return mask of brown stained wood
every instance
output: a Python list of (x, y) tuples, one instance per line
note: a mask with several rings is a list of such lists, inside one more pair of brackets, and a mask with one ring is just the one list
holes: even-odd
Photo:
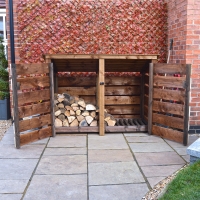
[(121, 85), (119, 86), (106, 86), (105, 89), (105, 95), (128, 95), (126, 96), (131, 95), (137, 95), (139, 96), (141, 92), (141, 90), (139, 86), (125, 86)]
[(188, 137), (189, 123), (190, 107), (189, 108), (190, 100), (190, 91), (191, 87), (190, 89), (191, 82), (190, 84), (191, 78), (190, 80), (191, 74), (191, 66), (192, 65), (188, 64), (186, 66), (186, 85), (185, 98), (184, 119), (184, 133), (183, 144), (186, 146), (188, 143)]
[(144, 94), (147, 95), (149, 94), (149, 87), (146, 83), (144, 86)]
[(114, 76), (116, 77), (105, 77), (105, 82), (106, 86), (115, 86), (113, 85), (122, 86), (129, 86), (140, 85), (140, 83), (141, 77), (135, 77), (137, 76), (131, 77), (120, 77)]
[(17, 77), (16, 72), (16, 66), (15, 64), (11, 64), (12, 78), (12, 82), (13, 98), (13, 112), (14, 128), (14, 138), (15, 146), (18, 150), (20, 147), (20, 139), (19, 122), (19, 117), (18, 102), (18, 98), (17, 89), (18, 91), (16, 77)]
[(148, 119), (148, 106), (144, 106), (144, 114)]
[(144, 98), (144, 105), (148, 106), (149, 96), (145, 95)]
[(20, 144), (21, 146), (27, 144), (37, 141), (41, 139), (45, 139), (44, 138), (52, 136), (52, 132), (51, 127), (50, 125), (49, 127), (37, 130), (29, 133), (23, 134), (20, 135)]
[(36, 74), (40, 74), (49, 73), (49, 64), (45, 63), (32, 63), (28, 64), (25, 63), (21, 64), (16, 64), (16, 74), (19, 75), (23, 75)]
[(153, 98), (167, 100), (171, 100), (180, 102), (184, 103), (185, 101), (185, 91), (175, 90), (164, 89), (154, 88), (153, 91)]
[(154, 82), (153, 75), (153, 69), (154, 65), (155, 64), (151, 63), (149, 65), (149, 93), (148, 97), (149, 95), (148, 102), (148, 132), (151, 136), (152, 132), (152, 114), (153, 98), (153, 86)]
[(18, 77), (17, 82), (19, 82), (20, 86), (20, 90), (35, 88), (40, 87), (48, 87), (50, 86), (49, 77), (50, 76), (45, 76), (47, 77), (35, 77), (19, 78)]
[(96, 96), (86, 96), (80, 95), (80, 98), (84, 99), (85, 103), (93, 103), (91, 104), (96, 105)]
[(31, 119), (23, 120), (19, 121), (19, 131), (21, 132), (32, 129), (41, 127), (46, 125), (50, 125), (51, 123), (51, 115), (49, 114), (45, 115), (44, 115), (37, 117), (35, 117)]
[(167, 128), (164, 128), (159, 126), (153, 125), (152, 128), (152, 134), (155, 135), (160, 136), (160, 137), (175, 141), (176, 142), (182, 143), (183, 141), (183, 132), (182, 132), (175, 130)]
[(138, 105), (121, 105), (117, 106), (117, 105), (115, 106), (105, 106), (106, 110), (107, 108), (108, 113), (112, 115), (116, 115), (117, 113), (117, 115), (121, 114), (130, 115), (128, 114), (132, 115), (136, 115), (134, 114), (139, 115), (140, 113), (140, 106)]
[(112, 126), (114, 127), (110, 126), (106, 126), (105, 129), (106, 132), (109, 133), (113, 133), (111, 132), (116, 133), (120, 132), (119, 133), (125, 132), (125, 126)]
[(88, 87), (86, 86), (95, 87), (96, 85), (96, 77), (58, 77), (58, 87), (67, 87), (65, 86), (70, 87)]
[(186, 65), (184, 64), (173, 64), (159, 63), (155, 63), (154, 66), (154, 73), (158, 73), (173, 74), (184, 74), (185, 76), (186, 72)]
[(59, 94), (66, 93), (70, 94), (72, 96), (87, 95), (95, 95), (96, 93), (96, 87), (58, 87), (58, 92)]
[(112, 116), (116, 119), (122, 118), (123, 119), (136, 119), (140, 117), (140, 115), (130, 115), (124, 114), (126, 115), (121, 114), (123, 115), (114, 115)]
[(50, 90), (48, 89), (44, 89), (46, 90), (38, 90), (30, 92), (18, 93), (18, 104), (21, 105), (26, 103), (35, 102), (39, 102), (41, 100), (49, 100), (50, 98)]
[(148, 85), (149, 83), (149, 74), (145, 74), (144, 79), (144, 83)]
[(177, 115), (184, 116), (184, 105), (180, 104), (172, 103), (165, 102), (155, 101), (154, 99), (153, 104), (153, 111), (161, 112), (166, 113), (174, 114)]
[(49, 101), (44, 103), (33, 104), (31, 105), (18, 107), (19, 111), (19, 118), (21, 118), (37, 114), (47, 113), (50, 112), (50, 108), (51, 106)]
[(99, 69), (98, 78), (99, 82), (98, 87), (98, 99), (99, 115), (99, 135), (101, 136), (105, 135), (105, 130), (104, 117), (105, 101), (105, 78), (104, 74), (105, 70), (105, 60), (103, 59), (99, 59)]
[(169, 116), (161, 114), (153, 113), (153, 117), (152, 121), (155, 123), (156, 123), (167, 126), (174, 128), (181, 129), (183, 130), (184, 128), (184, 120), (185, 119), (171, 116)]
[(145, 85), (144, 78), (144, 71), (142, 71), (141, 75), (142, 73), (141, 81), (140, 90), (141, 88), (140, 101), (140, 116), (143, 120), (144, 116), (144, 96), (145, 94), (144, 89)]
[(99, 128), (98, 126), (96, 127), (92, 126), (94, 127), (89, 126), (87, 127), (56, 127), (55, 129), (57, 133), (76, 133), (81, 132), (79, 133), (87, 132), (85, 133), (89, 132), (87, 133), (94, 132), (99, 132)]
[(158, 75), (154, 76), (154, 81), (153, 85), (156, 86), (170, 87), (174, 88), (178, 87), (176, 88), (185, 88), (185, 77), (181, 77), (165, 76), (156, 76)]
[(105, 105), (119, 105), (134, 104), (140, 104), (140, 97), (138, 96), (105, 96)]

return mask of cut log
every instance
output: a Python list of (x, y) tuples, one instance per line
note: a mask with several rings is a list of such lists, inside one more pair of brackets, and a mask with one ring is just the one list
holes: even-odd
[(57, 100), (58, 96), (58, 94), (56, 93), (54, 93), (54, 100)]
[(70, 111), (70, 110), (74, 110), (70, 107), (72, 106), (65, 106), (66, 109)]
[(75, 112), (72, 110), (70, 110), (70, 115), (73, 116), (75, 115)]
[(71, 103), (67, 100), (65, 98), (63, 102), (61, 102), (65, 105), (63, 106), (69, 106), (70, 104)]
[(64, 114), (60, 114), (57, 118), (61, 120), (62, 121), (66, 120), (65, 119), (65, 115)]
[(95, 106), (91, 104), (87, 104), (86, 107), (87, 112), (88, 111), (92, 111), (96, 110), (96, 107)]
[(88, 111), (85, 111), (81, 114), (85, 117), (86, 116), (89, 116), (89, 112)]
[(70, 127), (75, 127), (79, 125), (79, 124), (77, 119), (75, 119), (70, 125)]
[(58, 108), (64, 108), (64, 104), (62, 103), (60, 103), (56, 106), (58, 106)]
[(66, 117), (68, 118), (68, 122), (71, 123), (76, 119), (75, 116), (68, 116), (70, 117)]
[(111, 119), (107, 121), (108, 126), (115, 126), (116, 122), (116, 120), (115, 119)]
[(54, 105), (58, 104), (59, 103), (57, 99), (55, 100), (54, 101)]
[(76, 114), (77, 116), (81, 115), (81, 110), (76, 110)]
[(74, 96), (75, 103), (77, 103), (80, 99), (78, 96)]
[(95, 120), (99, 120), (99, 116), (97, 115), (96, 114)]
[(78, 106), (79, 105), (84, 108), (86, 107), (85, 101), (83, 100), (79, 100), (78, 102)]
[(74, 111), (80, 110), (79, 109), (79, 107), (72, 107)]
[(62, 121), (60, 119), (56, 118), (55, 121), (55, 126), (57, 127), (61, 127), (62, 125)]
[(94, 119), (96, 117), (96, 113), (97, 112), (94, 111), (90, 112), (90, 117), (91, 115)]
[(77, 118), (79, 122), (85, 119), (84, 116), (80, 115), (78, 116), (77, 117)]
[(78, 107), (78, 104), (77, 103), (73, 103), (72, 105), (71, 103), (71, 107)]
[(62, 108), (60, 109), (62, 114), (64, 114), (66, 110), (65, 108)]
[(88, 125), (85, 119), (84, 119), (79, 123), (79, 127), (85, 126), (89, 126)]
[(68, 128), (69, 124), (69, 123), (67, 119), (66, 118), (63, 122), (63, 126), (67, 126)]
[(68, 117), (70, 116), (70, 111), (66, 110), (68, 111), (65, 111), (64, 115)]
[(90, 125), (91, 126), (97, 126), (97, 120), (93, 120)]
[(57, 116), (61, 114), (61, 110), (60, 109), (55, 112), (55, 116)]
[(59, 101), (57, 102), (61, 102), (60, 103), (64, 101), (64, 98), (60, 98), (60, 96), (57, 100)]
[(91, 121), (92, 122), (94, 118), (90, 116), (86, 116), (85, 119), (89, 125), (90, 123), (91, 125)]
[(111, 119), (111, 115), (106, 113), (104, 113), (104, 121), (106, 121), (106, 122), (110, 120)]
[(55, 104), (54, 108), (54, 112), (58, 111), (59, 109)]
[(83, 110), (81, 111), (86, 110), (84, 108), (80, 107), (80, 110)]

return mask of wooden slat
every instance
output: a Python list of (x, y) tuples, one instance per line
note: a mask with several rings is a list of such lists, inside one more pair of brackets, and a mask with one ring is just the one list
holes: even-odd
[(24, 134), (20, 134), (20, 145), (24, 145), (29, 143), (37, 141), (44, 138), (49, 137), (52, 135), (51, 130), (51, 126), (46, 128), (41, 129), (28, 133)]
[(179, 118), (165, 115), (161, 114), (153, 113), (153, 120), (151, 120), (155, 123), (156, 123), (167, 126), (174, 128), (181, 129), (183, 130), (184, 128), (184, 122), (183, 118)]
[(105, 82), (106, 86), (112, 85), (116, 85), (118, 86), (122, 85), (123, 86), (127, 86), (140, 85), (140, 83), (141, 77), (135, 77), (137, 76), (129, 77), (119, 77), (115, 76), (117, 77), (105, 77)]
[(149, 84), (149, 75), (145, 74), (144, 80), (145, 84)]
[(126, 115), (120, 114), (122, 115), (114, 115), (112, 116), (116, 119), (122, 118), (120, 119), (136, 119), (140, 118), (140, 115), (133, 115), (129, 114), (131, 115), (128, 115), (124, 114)]
[(154, 84), (153, 79), (153, 67), (154, 67), (153, 63), (150, 63), (149, 66), (149, 93), (148, 97), (149, 95), (148, 102), (148, 132), (151, 136), (152, 132), (152, 112), (153, 96), (153, 82)]
[(16, 68), (15, 64), (11, 64), (12, 76), (12, 82), (13, 98), (13, 110), (14, 124), (15, 122), (14, 127), (14, 134), (15, 138), (14, 143), (15, 141), (15, 146), (18, 150), (20, 147), (20, 140), (19, 123), (19, 119), (18, 102), (17, 88), (17, 84), (16, 77), (17, 77), (16, 72)]
[(145, 95), (144, 98), (144, 105), (147, 105), (148, 107), (149, 96)]
[(154, 66), (154, 73), (158, 73), (173, 74), (186, 74), (186, 65), (184, 64), (173, 64), (159, 63), (155, 63)]
[(153, 98), (167, 100), (173, 100), (184, 103), (185, 99), (185, 91), (175, 90), (162, 89), (158, 88), (154, 88), (153, 91)]
[(86, 133), (95, 132), (99, 132), (99, 128), (98, 126), (96, 127), (55, 127), (55, 131), (58, 133), (77, 133), (81, 132), (79, 133), (88, 132)]
[(99, 77), (98, 94), (98, 98), (99, 114), (99, 133), (101, 136), (105, 135), (105, 125), (104, 118), (105, 98), (104, 100), (105, 96), (105, 81), (104, 77), (105, 78), (104, 74), (105, 70), (105, 60), (103, 59), (99, 59)]
[(85, 103), (88, 103), (86, 104), (90, 103), (94, 105), (97, 105), (96, 98), (96, 96), (88, 96), (80, 95), (79, 97), (83, 99), (84, 99)]
[(125, 86), (121, 85), (123, 86), (106, 86), (105, 89), (105, 95), (127, 95), (125, 96), (130, 95), (137, 95), (139, 96), (141, 92), (141, 88), (138, 86)]
[(80, 87), (89, 86), (93, 87), (91, 86), (96, 86), (96, 78), (98, 77), (58, 77), (58, 87)]
[(177, 115), (184, 116), (184, 105), (181, 104), (171, 103), (156, 101), (154, 101), (153, 104), (153, 111), (157, 111), (160, 112), (173, 114)]
[(180, 88), (185, 88), (185, 77), (181, 77), (165, 76), (154, 76), (154, 86), (161, 86), (168, 87), (177, 88), (175, 87)]
[(119, 105), (134, 104), (140, 104), (140, 97), (138, 96), (105, 96), (105, 105)]
[(58, 93), (62, 94), (63, 93), (67, 93), (71, 95), (72, 96), (87, 95), (96, 95), (96, 87), (58, 87)]
[(34, 104), (31, 105), (18, 107), (19, 111), (19, 118), (21, 118), (31, 116), (37, 114), (47, 113), (50, 112), (50, 102), (46, 102), (42, 103)]
[(146, 95), (150, 94), (149, 93), (149, 85), (145, 84), (144, 89), (145, 96)]
[(191, 65), (187, 64), (186, 67), (186, 84), (185, 101), (185, 107), (184, 112), (185, 110), (184, 117), (184, 133), (183, 144), (186, 146), (188, 143), (188, 134), (189, 126), (189, 122), (190, 106), (189, 108), (190, 100), (190, 85), (191, 85), (190, 83), (191, 79), (190, 81), (191, 73)]
[(157, 59), (158, 55), (156, 54), (146, 55), (138, 54), (132, 55), (128, 54), (126, 55), (122, 55), (116, 54), (118, 55), (113, 54), (109, 55), (107, 54), (46, 54), (45, 57), (45, 59), (149, 59), (147, 60)]
[(148, 106), (144, 106), (144, 114), (148, 119)]
[(19, 105), (25, 104), (26, 103), (35, 102), (39, 102), (41, 100), (49, 100), (50, 98), (50, 93), (49, 89), (44, 89), (46, 90), (38, 90), (30, 92), (18, 93), (18, 101)]
[(157, 135), (164, 138), (175, 141), (181, 143), (183, 142), (183, 132), (178, 131), (176, 130), (165, 128), (159, 126), (153, 125), (152, 128), (152, 133), (153, 135)]
[(105, 107), (108, 111), (109, 113), (113, 115), (118, 114), (116, 115), (121, 114), (127, 114), (127, 115), (131, 114), (135, 114), (139, 115), (140, 113), (140, 106), (138, 105), (123, 105), (117, 106), (117, 105), (115, 106), (105, 106)]
[(145, 93), (144, 89), (145, 85), (144, 78), (144, 70), (142, 73), (141, 81), (140, 90), (141, 88), (140, 101), (140, 116), (143, 120), (144, 116), (144, 104), (145, 106), (144, 99)]
[(51, 123), (51, 115), (49, 114), (45, 115), (44, 115), (32, 118), (33, 119), (21, 120), (19, 123), (19, 128), (20, 132), (26, 131), (32, 129), (41, 127), (46, 125), (50, 125)]
[(20, 83), (20, 90), (27, 89), (35, 88), (40, 87), (48, 87), (50, 86), (49, 77), (47, 76), (45, 77), (32, 77), (22, 78), (18, 78), (17, 81), (18, 82)]
[(24, 63), (22, 64), (16, 64), (16, 71), (17, 75), (21, 75), (34, 74), (40, 74), (49, 73), (49, 65), (46, 63), (35, 63), (37, 64), (33, 63), (29, 64)]

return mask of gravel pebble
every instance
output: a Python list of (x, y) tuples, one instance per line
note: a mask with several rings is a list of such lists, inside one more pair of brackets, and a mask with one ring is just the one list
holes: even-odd
[(8, 128), (12, 125), (11, 119), (9, 120), (0, 120), (0, 141), (1, 141)]

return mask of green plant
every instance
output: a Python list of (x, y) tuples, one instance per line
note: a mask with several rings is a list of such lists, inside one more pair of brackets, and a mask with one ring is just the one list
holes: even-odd
[(3, 40), (0, 36), (0, 99), (4, 99), (9, 97), (9, 74), (7, 70), (8, 63), (5, 55), (5, 51), (3, 43)]

